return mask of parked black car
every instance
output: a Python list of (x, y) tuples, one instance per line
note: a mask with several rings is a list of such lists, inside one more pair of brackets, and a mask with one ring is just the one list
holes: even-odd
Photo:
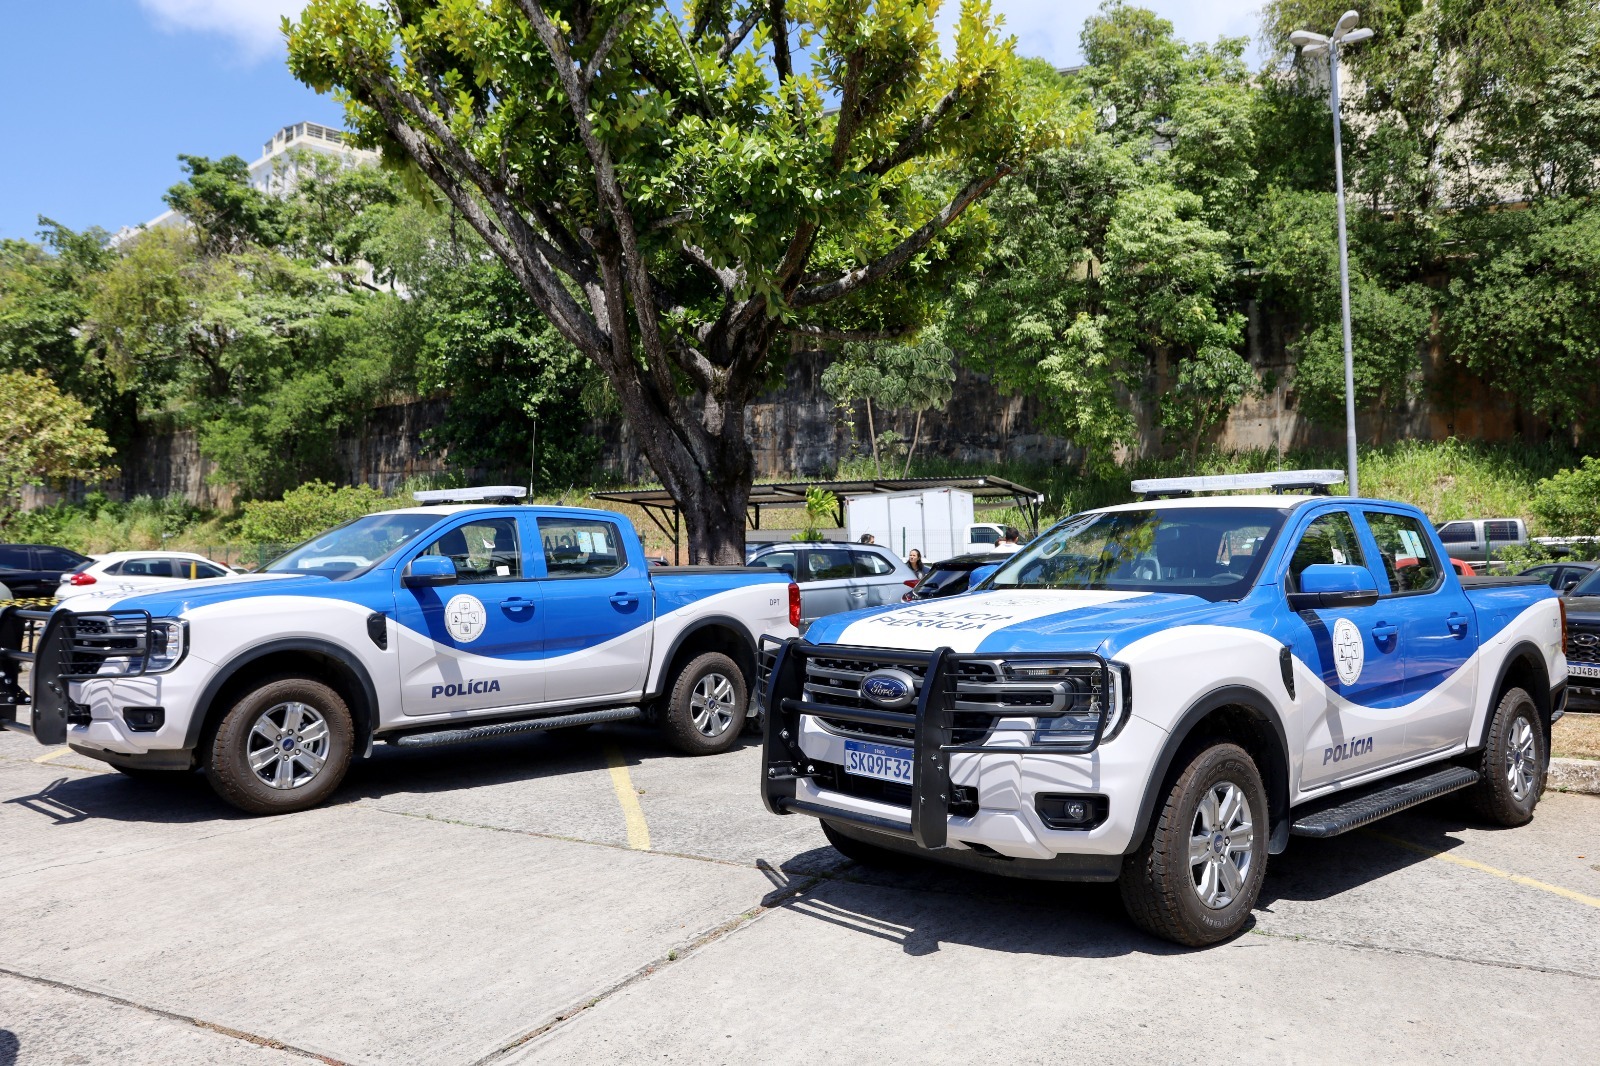
[(1600, 569), (1595, 569), (1564, 596), (1567, 620), (1566, 654), (1568, 662), (1567, 708), (1574, 711), (1600, 712)]
[(1594, 562), (1582, 561), (1541, 564), (1523, 571), (1519, 576), (1538, 576), (1558, 592), (1565, 593), (1571, 590), (1600, 565)]
[(957, 595), (968, 590), (971, 572), (980, 567), (1004, 562), (1013, 557), (1011, 553), (994, 552), (967, 554), (928, 564), (926, 576), (901, 599), (911, 601)]
[(55, 597), (62, 575), (90, 562), (88, 557), (67, 549), (44, 545), (18, 544), (0, 544), (0, 582), (8, 587), (14, 598)]

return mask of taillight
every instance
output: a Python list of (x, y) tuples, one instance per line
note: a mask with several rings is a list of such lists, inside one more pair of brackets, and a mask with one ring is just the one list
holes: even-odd
[(1557, 600), (1560, 612), (1560, 645), (1564, 652), (1567, 647), (1567, 630), (1568, 624), (1566, 603), (1564, 597), (1558, 597)]
[(791, 582), (788, 587), (789, 624), (798, 629), (800, 624), (801, 616), (801, 602), (800, 591), (797, 583)]
[(95, 584), (97, 579), (88, 573), (78, 572), (71, 575), (68, 579), (69, 584), (76, 586), (85, 586)]
[(917, 578), (904, 580), (903, 584), (909, 588), (914, 588), (919, 584), (921, 579)]

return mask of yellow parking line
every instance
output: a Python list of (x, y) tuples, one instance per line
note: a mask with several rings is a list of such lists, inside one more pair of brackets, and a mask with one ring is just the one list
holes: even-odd
[(1600, 909), (1600, 899), (1573, 890), (1502, 870), (1474, 860), (1444, 852), (1385, 834), (1368, 830), (1373, 836), (1405, 849), (1469, 869), (1499, 877), (1523, 885), (1545, 891), (1576, 902)]
[(37, 763), (44, 763), (52, 761), (66, 755), (71, 754), (71, 749), (68, 747), (63, 747), (37, 757), (32, 760)]
[(627, 831), (628, 847), (635, 850), (649, 850), (651, 846), (648, 827), (624, 757), (616, 747), (607, 747), (606, 754), (612, 784), (623, 813)]

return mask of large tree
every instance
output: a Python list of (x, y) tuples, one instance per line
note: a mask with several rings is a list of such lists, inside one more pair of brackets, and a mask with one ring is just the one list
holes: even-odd
[(966, 0), (957, 26), (955, 57), (941, 56), (935, 19), (940, 0), (691, 0), (681, 5), (632, 0), (427, 0), (313, 0), (298, 22), (288, 26), (290, 69), (318, 91), (341, 90), (349, 122), (363, 142), (410, 162), (440, 188), (560, 332), (604, 372), (651, 465), (683, 509), (692, 561), (741, 562), (745, 512), (753, 470), (744, 412), (769, 377), (775, 338), (786, 331), (833, 337), (898, 332), (918, 324), (962, 243), (956, 221), (1034, 148), (1060, 135), (1049, 100), (1024, 95), (1012, 40), (1000, 36), (986, 0)]

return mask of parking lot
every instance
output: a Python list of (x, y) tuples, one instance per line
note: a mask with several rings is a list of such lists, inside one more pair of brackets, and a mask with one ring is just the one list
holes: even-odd
[(679, 758), (642, 728), (603, 727), (575, 737), (531, 737), (430, 752), (382, 750), (357, 767), (329, 807), (275, 819), (244, 818), (221, 804), (198, 777), (145, 785), (17, 734), (0, 734), (0, 1064), (405, 1063), (813, 1062), (827, 1057), (908, 1062), (1218, 1061), (1481, 1060), (1506, 1054), (1537, 1062), (1592, 1060), (1600, 1028), (1600, 797), (1548, 793), (1530, 828), (1479, 829), (1448, 799), (1332, 841), (1297, 840), (1271, 866), (1253, 929), (1214, 950), (1187, 952), (1147, 938), (1124, 924), (1114, 887), (1018, 883), (921, 867), (890, 872), (862, 869), (830, 850), (812, 819), (768, 816), (755, 793), (758, 751), (752, 742), (721, 758)]

